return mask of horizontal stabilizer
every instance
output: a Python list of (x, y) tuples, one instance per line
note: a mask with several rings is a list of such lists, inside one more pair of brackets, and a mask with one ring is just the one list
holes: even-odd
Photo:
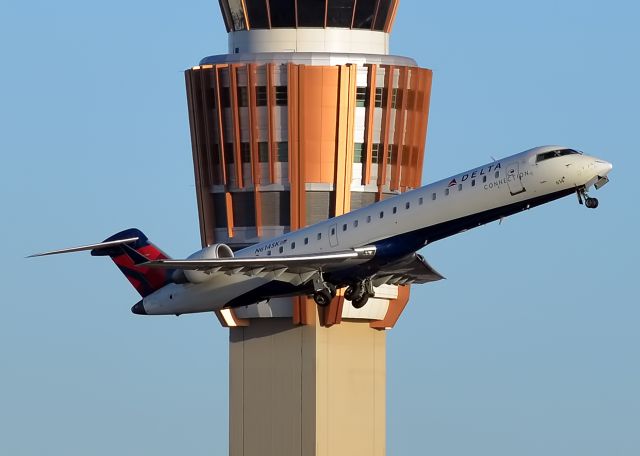
[(155, 245), (151, 243), (143, 232), (136, 228), (129, 228), (113, 235), (99, 243), (44, 252), (28, 256), (27, 258), (91, 250), (91, 256), (109, 256), (116, 265), (141, 296), (145, 297), (172, 282), (173, 271), (169, 269), (162, 270), (154, 269), (145, 266), (147, 262), (168, 259), (167, 255)]
[(39, 253), (27, 256), (29, 258), (45, 256), (66, 253), (76, 252), (90, 250), (98, 250), (111, 248), (117, 246), (129, 244), (136, 242), (139, 238), (137, 237), (130, 237), (132, 238), (121, 239), (104, 242), (93, 244), (74, 247), (62, 249)]

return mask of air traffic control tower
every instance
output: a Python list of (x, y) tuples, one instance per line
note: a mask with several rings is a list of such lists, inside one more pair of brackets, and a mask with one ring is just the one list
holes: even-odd
[[(427, 128), (432, 72), (418, 67), (413, 59), (389, 54), (389, 37), (400, 0), (219, 0), (228, 35), (228, 53), (207, 57), (185, 73), (202, 246), (222, 242), (236, 249), (356, 209), (420, 185)], [(221, 324), (230, 328), (229, 369), (229, 455), (385, 455), (386, 329), (393, 328), (409, 299), (409, 286), (398, 283), (377, 288), (375, 297), (359, 310), (343, 299), (341, 290), (329, 306), (319, 309), (311, 298), (282, 298), (217, 313)]]

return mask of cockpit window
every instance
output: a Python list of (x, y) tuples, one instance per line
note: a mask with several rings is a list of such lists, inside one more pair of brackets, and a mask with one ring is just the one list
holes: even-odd
[(558, 149), (560, 150), (555, 150), (543, 153), (538, 154), (536, 158), (536, 163), (553, 158), (568, 155), (577, 154), (581, 153), (577, 151), (572, 149)]

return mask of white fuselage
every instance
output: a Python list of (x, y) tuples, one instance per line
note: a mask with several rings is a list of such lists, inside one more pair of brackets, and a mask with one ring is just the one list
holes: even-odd
[[(519, 206), (519, 210), (547, 202), (566, 195), (579, 188), (588, 188), (610, 171), (612, 165), (597, 158), (576, 153), (540, 161), (539, 155), (552, 147), (534, 149), (482, 166), (348, 213), (237, 251), (235, 257), (286, 256), (344, 250), (379, 243), (410, 232), (428, 233), (428, 229), (459, 220), (470, 220), (473, 224), (475, 215), (488, 214), (485, 218), (479, 217), (474, 225), (464, 225), (458, 232), (501, 217), (500, 210), (504, 208), (504, 216), (515, 212), (507, 209)], [(249, 276), (241, 274), (213, 274), (211, 280), (200, 283), (170, 284), (146, 297), (143, 302), (147, 314), (176, 314), (218, 310), (235, 298), (277, 278), (272, 272), (263, 276)], [(422, 245), (456, 233), (447, 231), (432, 238), (425, 234)]]

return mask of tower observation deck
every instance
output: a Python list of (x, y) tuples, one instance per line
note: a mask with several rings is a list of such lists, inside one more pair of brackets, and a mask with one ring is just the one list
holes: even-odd
[[(389, 54), (389, 36), (400, 0), (219, 0), (228, 36), (228, 53), (206, 57), (185, 73), (202, 246), (220, 242), (237, 249), (335, 216), (420, 186), (429, 109), (432, 72), (418, 66), (412, 58)], [(339, 293), (329, 306), (320, 310), (308, 297), (276, 299), (217, 313), (222, 325), (230, 328), (230, 454), (384, 454), (385, 352), (385, 330), (394, 326), (409, 299), (409, 286), (383, 285), (362, 309), (356, 309)]]

